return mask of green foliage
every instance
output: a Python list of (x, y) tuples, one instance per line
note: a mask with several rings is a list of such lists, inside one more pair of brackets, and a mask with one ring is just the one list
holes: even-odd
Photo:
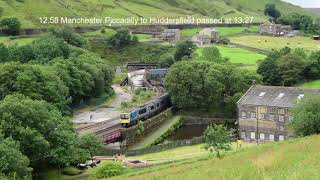
[(308, 60), (307, 65), (306, 71), (307, 71), (306, 77), (311, 80), (315, 80), (320, 79), (320, 51), (314, 51), (316, 52), (312, 52), (309, 58), (309, 62)]
[(205, 143), (204, 147), (205, 149), (210, 151), (211, 152), (215, 151), (217, 153), (217, 157), (220, 158), (221, 158), (220, 152), (222, 151), (226, 151), (231, 150), (231, 144), (230, 133), (227, 129), (227, 128), (222, 125), (210, 125), (205, 131), (204, 133)]
[(168, 129), (167, 129), (161, 133), (158, 137), (155, 138), (150, 142), (144, 146), (144, 148), (150, 146), (156, 145), (164, 142), (168, 136), (173, 135), (177, 129), (178, 129), (183, 125), (183, 121), (181, 117), (179, 116), (175, 116), (177, 117), (174, 117), (171, 124)]
[(298, 101), (294, 107), (293, 106), (292, 113), (293, 119), (291, 123), (291, 125), (295, 131), (296, 134), (302, 136), (306, 136), (314, 134), (319, 134), (320, 132), (320, 96), (307, 96), (302, 99), (302, 100)]
[(82, 160), (84, 160), (89, 159), (87, 158), (93, 159), (93, 156), (100, 152), (101, 152), (102, 148), (103, 150), (104, 144), (101, 139), (100, 139), (96, 136), (93, 134), (86, 134), (82, 136), (81, 136), (78, 141), (78, 145), (82, 155)]
[(0, 45), (0, 62), (6, 62), (8, 60), (9, 52), (7, 47), (2, 43)]
[(125, 169), (122, 165), (121, 163), (117, 162), (109, 161), (105, 161), (107, 162), (104, 162), (92, 171), (90, 178), (95, 179), (109, 178), (115, 176), (120, 175), (125, 173)]
[(0, 152), (1, 156), (0, 167), (0, 179), (2, 180), (1, 174), (6, 174), (4, 175), (10, 176), (14, 174), (15, 173), (19, 176), (17, 177), (22, 177), (28, 175), (32, 170), (32, 168), (29, 168), (29, 160), (26, 156), (21, 153), (19, 149), (20, 149), (19, 143), (18, 143), (11, 138), (4, 138), (0, 130)]
[(153, 96), (154, 98), (155, 92), (151, 91), (143, 91), (138, 90), (137, 92), (139, 93), (135, 94), (130, 102), (121, 102), (121, 107), (122, 109), (126, 109), (138, 106), (143, 104), (152, 99)]
[(277, 9), (276, 10), (276, 5), (274, 4), (266, 4), (265, 7), (264, 14), (269, 16), (271, 17), (276, 21), (281, 15), (280, 11)]
[(50, 28), (49, 31), (51, 34), (57, 38), (60, 38), (67, 42), (68, 44), (79, 47), (83, 47), (85, 45), (85, 41), (83, 37), (76, 33), (69, 27), (63, 26), (65, 27), (59, 28)]
[(144, 128), (145, 130), (144, 126), (144, 122), (143, 121), (139, 121), (137, 127), (136, 134), (139, 135), (144, 133)]
[(218, 64), (213, 62), (201, 61), (183, 61), (174, 64), (167, 75), (165, 81), (166, 88), (168, 89), (172, 101), (175, 107), (185, 109), (209, 110), (215, 107), (224, 107), (224, 96), (232, 96), (237, 93), (244, 93), (251, 85), (253, 79), (260, 83), (260, 77), (253, 73), (245, 70), (240, 69), (228, 63), (222, 64)]
[(317, 28), (318, 24), (313, 24), (313, 20), (311, 16), (299, 14), (300, 13), (291, 13), (287, 15), (282, 17), (279, 19), (280, 23), (288, 25), (290, 25), (294, 28), (292, 29), (301, 30), (306, 33), (319, 33), (320, 30)]
[(82, 173), (82, 171), (75, 167), (71, 166), (70, 166), (68, 167), (67, 167), (62, 170), (62, 174), (68, 175), (72, 176), (77, 175)]
[(172, 64), (174, 64), (174, 57), (171, 53), (167, 53), (162, 55), (161, 55), (159, 59), (159, 66), (162, 68), (167, 68), (171, 67)]
[(116, 33), (109, 39), (109, 42), (113, 47), (118, 48), (122, 48), (130, 44), (132, 40), (132, 37), (130, 32), (129, 29), (121, 28), (122, 29), (118, 29)]
[(187, 59), (191, 57), (192, 53), (196, 50), (196, 46), (192, 41), (188, 40), (184, 41), (181, 41), (177, 42), (174, 56), (175, 60), (176, 61), (180, 61), (184, 58), (188, 58)]
[(206, 47), (208, 48), (204, 48), (199, 59), (202, 60), (206, 61), (210, 61), (220, 63), (225, 62), (225, 59), (222, 58), (219, 50), (217, 47)]
[(12, 17), (8, 17), (10, 18), (5, 18), (0, 21), (0, 27), (3, 28), (5, 33), (12, 36), (19, 35), (20, 27), (21, 29), (21, 24), (19, 20), (17, 19), (19, 18)]

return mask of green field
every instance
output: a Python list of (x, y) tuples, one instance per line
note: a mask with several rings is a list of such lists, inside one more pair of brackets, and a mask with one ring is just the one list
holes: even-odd
[(88, 37), (109, 37), (113, 35), (114, 33), (115, 35), (115, 31), (111, 29), (103, 29), (105, 30), (99, 29), (101, 30), (92, 31), (84, 33), (83, 36)]
[[(214, 46), (218, 48), (222, 56), (223, 57), (227, 57), (231, 63), (240, 64), (250, 64), (254, 65), (257, 64), (257, 61), (262, 60), (267, 56), (262, 54), (261, 54), (244, 49), (235, 47), (231, 47), (219, 45), (218, 46)], [(197, 50), (200, 55), (201, 55), (202, 48), (200, 48)]]
[(273, 50), (282, 48), (286, 47), (295, 48), (302, 48), (308, 51), (311, 51), (320, 50), (320, 41), (315, 41), (308, 37), (291, 37), (293, 38), (287, 37), (279, 37), (267, 36), (249, 35), (245, 35), (247, 36), (242, 36), (234, 37), (230, 38), (231, 42), (256, 48), (267, 50)]
[[(248, 27), (216, 27), (220, 34), (220, 36), (224, 37), (225, 36), (236, 35), (244, 32), (244, 30), (248, 30), (248, 32), (258, 32), (259, 28), (258, 26), (252, 26)], [(181, 32), (183, 37), (185, 37), (190, 38), (194, 36), (202, 30), (202, 28), (193, 28), (191, 29), (183, 29)]]
[(0, 43), (2, 43), (6, 45), (15, 45), (13, 44), (21, 45), (25, 45), (30, 43), (36, 39), (36, 37), (20, 38), (13, 39), (9, 37), (0, 37)]
[[(193, 150), (181, 151), (196, 157), (191, 160), (174, 162), (157, 166), (129, 171), (127, 174), (113, 178), (114, 179), (185, 179), (224, 179), (228, 180), (239, 179), (247, 180), (268, 179), (285, 179), (289, 180), (294, 179), (319, 179), (320, 175), (320, 155), (319, 151), (320, 147), (320, 135), (302, 138), (289, 140), (282, 142), (277, 142), (265, 144), (258, 146), (253, 145), (252, 147), (244, 148), (227, 153), (221, 160), (211, 156), (206, 155), (204, 151), (197, 149), (201, 146), (194, 146)], [(181, 154), (178, 152), (167, 154), (150, 154), (138, 158), (153, 159), (157, 157), (162, 157), (172, 159)]]
[(3, 10), (2, 17), (8, 17), (15, 16), (21, 20), (23, 27), (46, 27), (49, 25), (40, 23), (40, 17), (96, 17), (98, 18), (113, 17), (117, 18), (122, 17), (158, 17), (162, 16), (167, 17), (184, 17), (188, 16), (201, 17), (243, 17), (253, 16), (255, 22), (260, 22), (265, 21), (268, 19), (263, 13), (264, 8), (267, 3), (272, 3), (276, 4), (278, 9), (280, 9), (282, 14), (287, 14), (291, 12), (296, 12), (311, 15), (315, 17), (320, 17), (320, 15), (305, 10), (299, 7), (277, 0), (222, 0), (216, 0), (212, 1), (204, 0), (193, 0), (191, 4), (189, 0), (177, 0), (173, 1), (165, 0), (134, 0), (130, 1), (126, 0), (110, 0), (106, 1), (96, 0), (79, 0), (75, 1), (57, 0), (52, 1), (42, 0), (8, 0), (0, 1), (0, 6)]
[(299, 87), (310, 89), (320, 89), (320, 80), (314, 80), (316, 81), (307, 82), (303, 84), (302, 83)]

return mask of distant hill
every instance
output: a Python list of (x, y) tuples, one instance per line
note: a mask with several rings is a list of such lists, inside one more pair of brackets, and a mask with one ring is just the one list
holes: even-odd
[(314, 13), (320, 14), (320, 8), (304, 8), (307, 10)]
[(148, 17), (152, 16), (161, 17), (177, 17), (190, 15), (194, 16), (221, 17), (238, 17), (253, 16), (255, 22), (267, 21), (267, 17), (263, 15), (265, 4), (270, 2), (276, 4), (277, 8), (281, 10), (282, 14), (287, 14), (291, 12), (297, 12), (310, 15), (314, 17), (320, 17), (320, 16), (313, 12), (307, 11), (300, 7), (278, 0), (22, 0), (0, 0), (0, 6), (3, 10), (1, 18), (6, 17), (15, 16), (21, 19), (24, 27), (34, 27), (41, 26), (39, 19), (41, 17), (66, 17), (104, 17), (108, 16), (119, 17)]

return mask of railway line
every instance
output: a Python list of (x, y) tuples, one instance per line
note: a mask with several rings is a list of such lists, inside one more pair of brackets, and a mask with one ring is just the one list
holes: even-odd
[[(106, 144), (115, 143), (113, 142), (121, 141), (122, 139), (122, 132), (124, 129), (121, 124), (120, 120), (120, 116), (115, 118), (110, 119), (100, 122), (87, 124), (76, 128), (76, 131), (80, 136), (87, 133), (92, 133), (103, 139)], [(163, 96), (166, 92), (165, 88), (163, 87), (162, 82), (160, 82), (152, 80), (148, 81), (145, 74), (142, 76), (143, 78), (144, 83), (147, 87), (147, 88), (156, 92), (157, 92), (157, 97)], [(126, 79), (125, 81), (129, 83), (132, 78), (134, 79), (135, 76), (141, 76), (142, 75), (138, 73), (133, 76), (131, 76), (131, 79)]]

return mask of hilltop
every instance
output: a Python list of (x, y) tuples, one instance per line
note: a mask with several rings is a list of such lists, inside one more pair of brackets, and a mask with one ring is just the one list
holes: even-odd
[(255, 16), (254, 22), (266, 21), (267, 17), (263, 15), (265, 4), (270, 3), (274, 3), (283, 14), (287, 14), (291, 12), (297, 12), (310, 15), (314, 17), (320, 17), (314, 13), (288, 3), (277, 0), (193, 0), (110, 0), (106, 1), (96, 0), (79, 0), (75, 1), (65, 0), (8, 0), (4, 1), (0, 1), (0, 6), (2, 10), (1, 18), (13, 16), (17, 17), (22, 20), (23, 27), (46, 27), (40, 24), (39, 17), (99, 17), (103, 18), (107, 16), (118, 17), (148, 17), (152, 16), (157, 17), (163, 16), (168, 17), (192, 16), (201, 17), (238, 17)]

